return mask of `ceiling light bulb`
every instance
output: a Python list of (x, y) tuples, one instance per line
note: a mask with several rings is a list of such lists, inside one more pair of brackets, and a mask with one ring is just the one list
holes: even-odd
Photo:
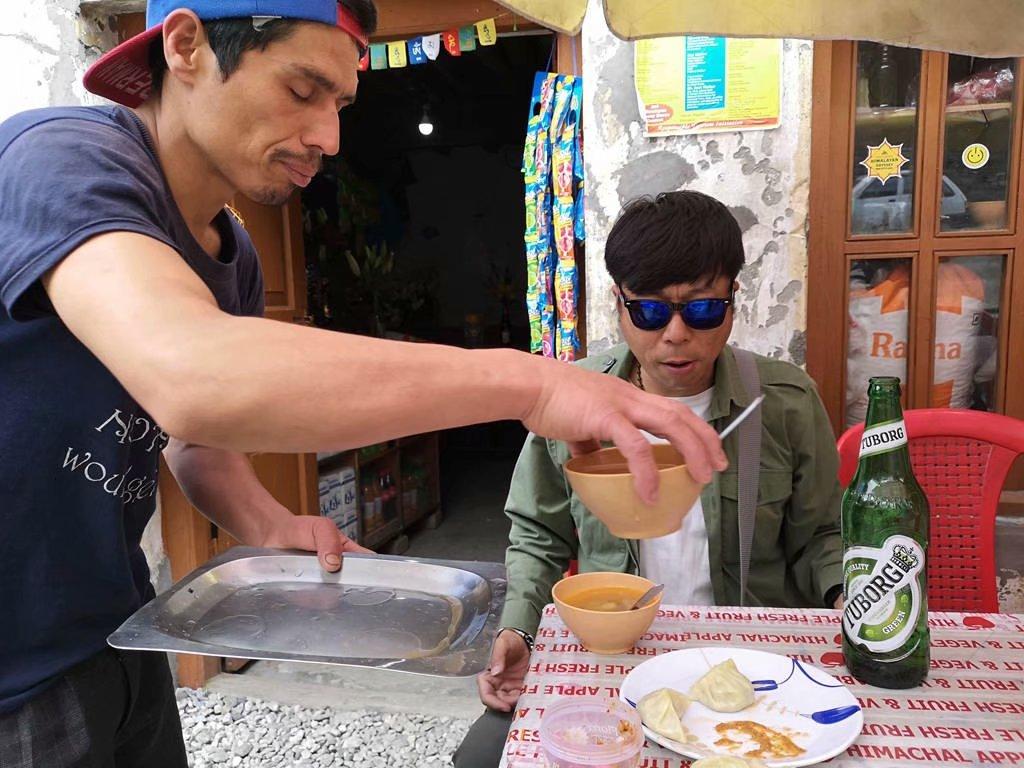
[(421, 118), (418, 127), (420, 133), (424, 136), (430, 136), (434, 130), (434, 125), (431, 116), (431, 111), (428, 105), (425, 104), (423, 110)]

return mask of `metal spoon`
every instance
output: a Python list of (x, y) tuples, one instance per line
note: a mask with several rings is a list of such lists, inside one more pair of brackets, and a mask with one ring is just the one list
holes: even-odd
[(757, 408), (764, 399), (765, 395), (761, 394), (734, 420), (719, 433), (720, 439), (723, 439), (729, 434)]
[(630, 610), (636, 610), (646, 605), (655, 599), (664, 591), (664, 584), (658, 584), (647, 591), (631, 606)]

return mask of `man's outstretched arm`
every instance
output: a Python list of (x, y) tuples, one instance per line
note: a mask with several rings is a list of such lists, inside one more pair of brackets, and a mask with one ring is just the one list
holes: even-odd
[(220, 310), (209, 290), (173, 249), (147, 236), (117, 231), (88, 240), (43, 278), (54, 309), (74, 335), (94, 353), (168, 433), (188, 443), (245, 452), (303, 452), (339, 450), (408, 435), (493, 420), (518, 419), (537, 434), (570, 442), (579, 450), (593, 449), (599, 441), (613, 441), (626, 456), (641, 494), (650, 500), (657, 492), (657, 469), (642, 429), (665, 437), (682, 451), (696, 479), (709, 480), (712, 468), (725, 468), (725, 457), (715, 431), (681, 404), (642, 392), (621, 380), (512, 350), (467, 350), (436, 345), (402, 343), (309, 328), (263, 319), (232, 316)]

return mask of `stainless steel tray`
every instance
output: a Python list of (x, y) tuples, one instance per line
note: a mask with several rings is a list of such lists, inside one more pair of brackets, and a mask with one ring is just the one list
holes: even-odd
[(313, 554), (238, 546), (205, 564), (135, 613), (107, 639), (114, 648), (164, 651), (242, 658), (297, 661), (383, 668), (418, 674), (458, 677), (475, 675), (486, 667), (506, 590), (505, 567), (499, 564), (346, 554), (340, 573), (325, 573)]

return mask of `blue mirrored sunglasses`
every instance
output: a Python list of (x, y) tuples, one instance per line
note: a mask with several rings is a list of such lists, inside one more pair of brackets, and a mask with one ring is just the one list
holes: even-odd
[(679, 312), (685, 324), (693, 330), (710, 330), (721, 326), (725, 319), (728, 308), (733, 302), (734, 293), (730, 292), (729, 298), (714, 298), (698, 299), (680, 303), (648, 299), (626, 299), (620, 286), (620, 299), (627, 310), (634, 326), (641, 330), (650, 331), (659, 330), (668, 325), (674, 312)]

